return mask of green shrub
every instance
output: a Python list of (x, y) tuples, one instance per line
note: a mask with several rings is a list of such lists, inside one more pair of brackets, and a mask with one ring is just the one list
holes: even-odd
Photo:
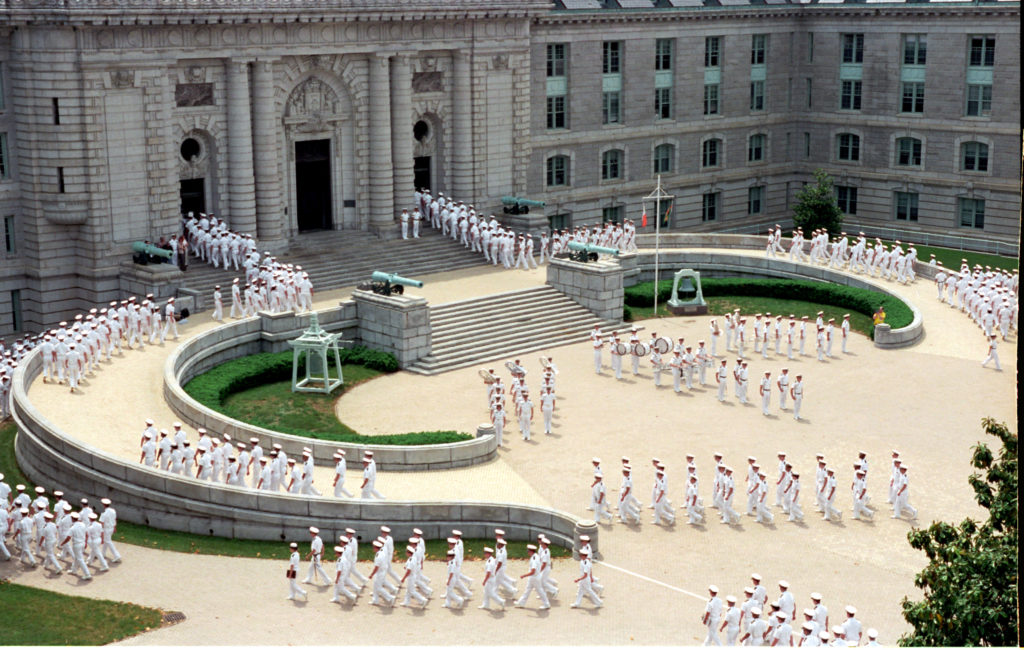
[[(900, 299), (879, 292), (825, 282), (781, 279), (729, 278), (708, 278), (701, 281), (704, 297), (733, 296), (751, 296), (797, 300), (841, 307), (870, 316), (883, 304), (887, 315), (886, 323), (895, 329), (910, 325), (913, 320), (913, 311)], [(653, 282), (646, 282), (624, 289), (624, 300), (626, 305), (637, 307), (653, 307)], [(664, 304), (671, 296), (673, 280), (661, 280), (658, 287), (658, 302)]]
[(628, 305), (624, 305), (623, 310), (623, 322), (629, 322), (633, 320), (633, 314), (631, 309)]

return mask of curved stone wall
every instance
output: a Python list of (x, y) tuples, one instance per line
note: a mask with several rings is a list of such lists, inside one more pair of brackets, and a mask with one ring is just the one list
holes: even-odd
[[(909, 326), (892, 330), (886, 325), (876, 327), (874, 344), (880, 348), (897, 348), (913, 345), (924, 337), (923, 317), (917, 307), (889, 291), (884, 285), (819, 266), (791, 262), (785, 259), (714, 252), (670, 250), (659, 253), (659, 279), (670, 278), (675, 271), (681, 268), (691, 268), (711, 277), (733, 277), (737, 276), (768, 277), (822, 281), (879, 292), (904, 302), (913, 311), (913, 321)], [(654, 280), (654, 251), (642, 248), (635, 258), (635, 270), (631, 284)], [(750, 236), (721, 235), (714, 238), (752, 239)]]
[[(296, 336), (308, 326), (309, 317), (286, 314), (273, 316), (261, 313), (258, 317), (246, 319), (218, 327), (195, 337), (179, 346), (168, 359), (164, 369), (163, 388), (165, 401), (184, 422), (195, 428), (202, 427), (219, 434), (228, 433), (234, 438), (247, 441), (251, 437), (258, 437), (265, 447), (278, 442), (288, 455), (298, 457), (306, 446), (312, 449), (314, 460), (318, 465), (334, 465), (333, 454), (337, 449), (345, 449), (347, 459), (361, 458), (363, 450), (372, 450), (380, 471), (416, 471), (457, 468), (487, 462), (497, 456), (497, 439), (493, 436), (483, 436), (470, 440), (446, 444), (405, 446), (387, 445), (359, 445), (319, 440), (272, 431), (231, 418), (199, 403), (181, 388), (194, 377), (226, 361), (261, 352), (273, 352), (288, 349), (286, 341)], [(337, 308), (317, 312), (321, 326), (330, 331), (343, 330), (343, 338), (354, 338), (358, 326), (354, 303), (346, 301)]]
[(309, 525), (318, 526), (328, 539), (336, 539), (348, 525), (373, 538), (379, 525), (389, 525), (398, 540), (410, 536), (412, 527), (420, 527), (429, 538), (444, 537), (453, 526), (461, 529), (467, 537), (491, 537), (496, 526), (505, 529), (510, 539), (534, 539), (542, 531), (558, 544), (572, 549), (579, 519), (569, 513), (528, 505), (455, 501), (363, 501), (262, 492), (240, 487), (213, 484), (188, 477), (179, 476), (121, 459), (75, 439), (72, 435), (56, 428), (28, 400), (27, 387), (41, 372), (40, 350), (34, 350), (15, 371), (12, 387), (12, 413), (18, 428), (15, 448), (18, 464), (30, 479), (51, 489), (61, 489), (73, 501), (84, 496), (93, 499), (109, 497), (116, 503), (120, 519), (158, 528), (227, 537), (268, 540), (304, 540)]

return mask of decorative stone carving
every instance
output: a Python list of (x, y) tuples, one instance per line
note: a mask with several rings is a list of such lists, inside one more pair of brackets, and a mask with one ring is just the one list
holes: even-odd
[(210, 106), (214, 105), (213, 83), (188, 83), (186, 84), (177, 84), (175, 88), (175, 101), (177, 107), (185, 107)]
[(509, 54), (498, 54), (493, 56), (491, 62), (493, 70), (507, 70), (509, 65)]
[(427, 71), (423, 72), (413, 73), (412, 85), (414, 93), (441, 92), (444, 88), (443, 73), (439, 71)]
[(133, 70), (119, 70), (111, 71), (111, 82), (114, 87), (120, 89), (129, 88), (134, 86), (135, 78), (135, 74)]
[(205, 69), (197, 65), (193, 65), (186, 68), (185, 75), (186, 79), (189, 83), (196, 84), (201, 83), (205, 81)]
[(437, 61), (435, 57), (431, 56), (426, 56), (419, 60), (421, 70), (425, 72), (435, 71), (437, 68)]
[(311, 77), (296, 87), (292, 92), (287, 102), (287, 113), (289, 117), (298, 117), (305, 116), (311, 119), (323, 119), (324, 114), (331, 115), (337, 112), (338, 100), (336, 92), (326, 83), (315, 77)]

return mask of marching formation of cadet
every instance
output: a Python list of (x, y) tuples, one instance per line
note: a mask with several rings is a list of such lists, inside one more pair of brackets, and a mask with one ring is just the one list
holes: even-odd
[(762, 584), (762, 577), (755, 572), (751, 576), (752, 584), (744, 589), (744, 600), (740, 603), (734, 595), (728, 595), (723, 603), (716, 585), (708, 586), (709, 598), (699, 620), (708, 628), (704, 645), (723, 645), (720, 635), (723, 631), (726, 636), (725, 646), (826, 646), (855, 647), (860, 645), (879, 646), (877, 640), (878, 632), (873, 628), (864, 631), (862, 624), (856, 617), (857, 609), (851, 605), (844, 607), (845, 621), (830, 626), (829, 610), (822, 602), (822, 594), (815, 592), (809, 595), (810, 604), (797, 615), (796, 600), (786, 579), (778, 582), (779, 596), (768, 604), (768, 591)]
[[(370, 605), (413, 607), (413, 600), (422, 609), (436, 595), (430, 579), (423, 572), (427, 544), (422, 529), (414, 528), (402, 555), (404, 572), (400, 576), (392, 569), (395, 558), (395, 541), (388, 526), (381, 526), (371, 546), (375, 549), (370, 573), (366, 576), (358, 570), (358, 534), (353, 528), (347, 528), (333, 548), (336, 563), (333, 579), (323, 568), (324, 542), (317, 527), (309, 527), (310, 547), (305, 559), (310, 563), (306, 576), (301, 582), (307, 584), (322, 584), (332, 587), (331, 602), (356, 603), (363, 590), (370, 584)], [(507, 541), (503, 530), (495, 529), (495, 546), (483, 548), (483, 575), (479, 584), (484, 594), (479, 609), (505, 609), (509, 602), (524, 608), (535, 591), (542, 609), (550, 609), (550, 599), (558, 597), (558, 583), (551, 575), (550, 540), (543, 534), (538, 535), (537, 544), (528, 544), (530, 570), (518, 578), (526, 581), (523, 593), (519, 596), (517, 581), (508, 575)], [(461, 530), (453, 530), (447, 539), (446, 576), (443, 592), (442, 608), (462, 608), (475, 595), (471, 588), (474, 580), (463, 572), (465, 553)], [(579, 577), (574, 581), (578, 588), (573, 608), (581, 606), (583, 597), (587, 597), (596, 609), (601, 607), (603, 587), (593, 575), (592, 554), (589, 537), (584, 535), (581, 539)], [(302, 560), (298, 542), (289, 544), (290, 557), (286, 574), (289, 584), (288, 599), (307, 598), (309, 593), (297, 583)], [(400, 604), (397, 597), (404, 586), (405, 594)]]
[(188, 244), (187, 249), (191, 250), (192, 255), (217, 268), (222, 267), (228, 269), (233, 266), (234, 270), (239, 270), (245, 260), (256, 251), (256, 244), (251, 234), (242, 234), (229, 230), (226, 222), (211, 214), (200, 213), (197, 218), (193, 212), (189, 212), (184, 224), (184, 229)]
[(988, 353), (982, 363), (983, 368), (993, 361), (995, 370), (1002, 370), (997, 352), (999, 338), (1004, 341), (1017, 332), (1019, 306), (1018, 302), (1019, 274), (1015, 268), (1012, 273), (999, 269), (977, 265), (971, 270), (964, 258), (959, 272), (943, 268), (941, 262), (935, 264), (936, 271), (935, 278), (938, 300), (967, 315), (983, 331)]
[[(75, 512), (61, 491), (54, 491), (52, 503), (43, 487), (36, 487), (34, 499), (23, 484), (16, 485), (13, 493), (0, 472), (0, 559), (10, 561), (16, 558), (24, 565), (34, 568), (41, 562), (44, 569), (58, 575), (66, 571), (78, 574), (82, 580), (92, 580), (91, 565), (96, 564), (102, 572), (109, 571), (108, 556), (111, 563), (120, 563), (122, 558), (112, 541), (117, 525), (117, 514), (109, 498), (101, 499), (102, 512), (95, 512), (87, 498), (81, 498), (79, 511)], [(7, 545), (8, 538), (13, 546), (10, 550)]]
[[(179, 475), (239, 487), (312, 496), (324, 496), (314, 484), (314, 461), (311, 448), (304, 446), (300, 459), (289, 458), (280, 443), (274, 443), (269, 450), (264, 450), (259, 437), (251, 437), (248, 442), (236, 441), (227, 433), (220, 436), (210, 435), (205, 428), (197, 429), (197, 439), (193, 442), (180, 422), (175, 422), (170, 429), (156, 430), (153, 418), (147, 418), (140, 439), (140, 463), (155, 468)], [(376, 489), (377, 469), (373, 451), (365, 450), (361, 459), (363, 468), (360, 497), (364, 499), (384, 499), (383, 495)], [(333, 497), (354, 497), (344, 486), (347, 470), (346, 451), (339, 448), (333, 455), (334, 464)]]
[[(505, 407), (506, 396), (505, 385), (493, 369), (482, 369), (480, 373), (486, 387), (489, 413), (489, 418), (494, 427), (498, 446), (504, 448), (504, 431), (509, 422), (510, 415), (516, 419), (523, 441), (531, 440), (532, 425), (537, 404), (533, 400), (526, 382), (526, 370), (519, 359), (505, 363), (511, 376), (509, 392), (514, 402), (514, 409), (509, 409)], [(552, 432), (552, 423), (556, 400), (555, 388), (558, 369), (551, 357), (541, 357), (541, 385), (540, 394), (537, 399), (543, 419), (544, 433), (549, 436)]]
[[(724, 462), (722, 453), (713, 453), (715, 467), (712, 482), (712, 508), (718, 510), (722, 524), (738, 525), (742, 517), (733, 506), (735, 498), (746, 499), (745, 516), (754, 517), (757, 523), (771, 524), (775, 521), (771, 507), (779, 508), (789, 522), (804, 522), (801, 497), (814, 499), (815, 509), (825, 521), (840, 521), (843, 514), (836, 505), (840, 490), (835, 467), (829, 466), (823, 454), (817, 454), (813, 494), (805, 494), (799, 473), (785, 452), (779, 451), (775, 472), (762, 467), (754, 456), (747, 457), (746, 486), (737, 485), (738, 475), (734, 478), (734, 469)], [(908, 517), (912, 521), (917, 519), (917, 510), (909, 502), (909, 470), (899, 457), (899, 452), (894, 450), (888, 498), (893, 510), (892, 518)], [(676, 513), (670, 498), (666, 465), (658, 458), (653, 458), (654, 477), (649, 507), (654, 510), (652, 524), (674, 526)], [(622, 456), (622, 478), (615, 510), (621, 523), (629, 525), (640, 525), (643, 506), (633, 485), (633, 469), (628, 456)], [(868, 465), (867, 453), (861, 450), (853, 464), (851, 487), (852, 519), (871, 520), (875, 513), (867, 493)], [(704, 525), (706, 516), (694, 455), (686, 454), (685, 507), (688, 525)], [(587, 509), (594, 511), (597, 523), (615, 521), (604, 482), (600, 458), (591, 459), (592, 467), (591, 499)]]

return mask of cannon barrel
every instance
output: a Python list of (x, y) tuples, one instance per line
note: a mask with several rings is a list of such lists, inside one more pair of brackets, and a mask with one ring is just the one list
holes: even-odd
[(419, 288), (423, 288), (423, 282), (416, 280), (403, 277), (396, 274), (391, 274), (378, 271), (374, 271), (371, 276), (371, 280), (378, 282), (387, 282), (391, 284), (409, 286)]
[(512, 196), (504, 196), (500, 198), (503, 205), (521, 205), (531, 207), (543, 207), (546, 205), (544, 201), (533, 200)]
[(593, 253), (618, 256), (620, 252), (619, 249), (575, 242), (569, 242), (568, 246), (570, 250), (580, 252)]
[(132, 251), (135, 253), (142, 254), (170, 259), (172, 255), (171, 251), (138, 241), (132, 242)]

